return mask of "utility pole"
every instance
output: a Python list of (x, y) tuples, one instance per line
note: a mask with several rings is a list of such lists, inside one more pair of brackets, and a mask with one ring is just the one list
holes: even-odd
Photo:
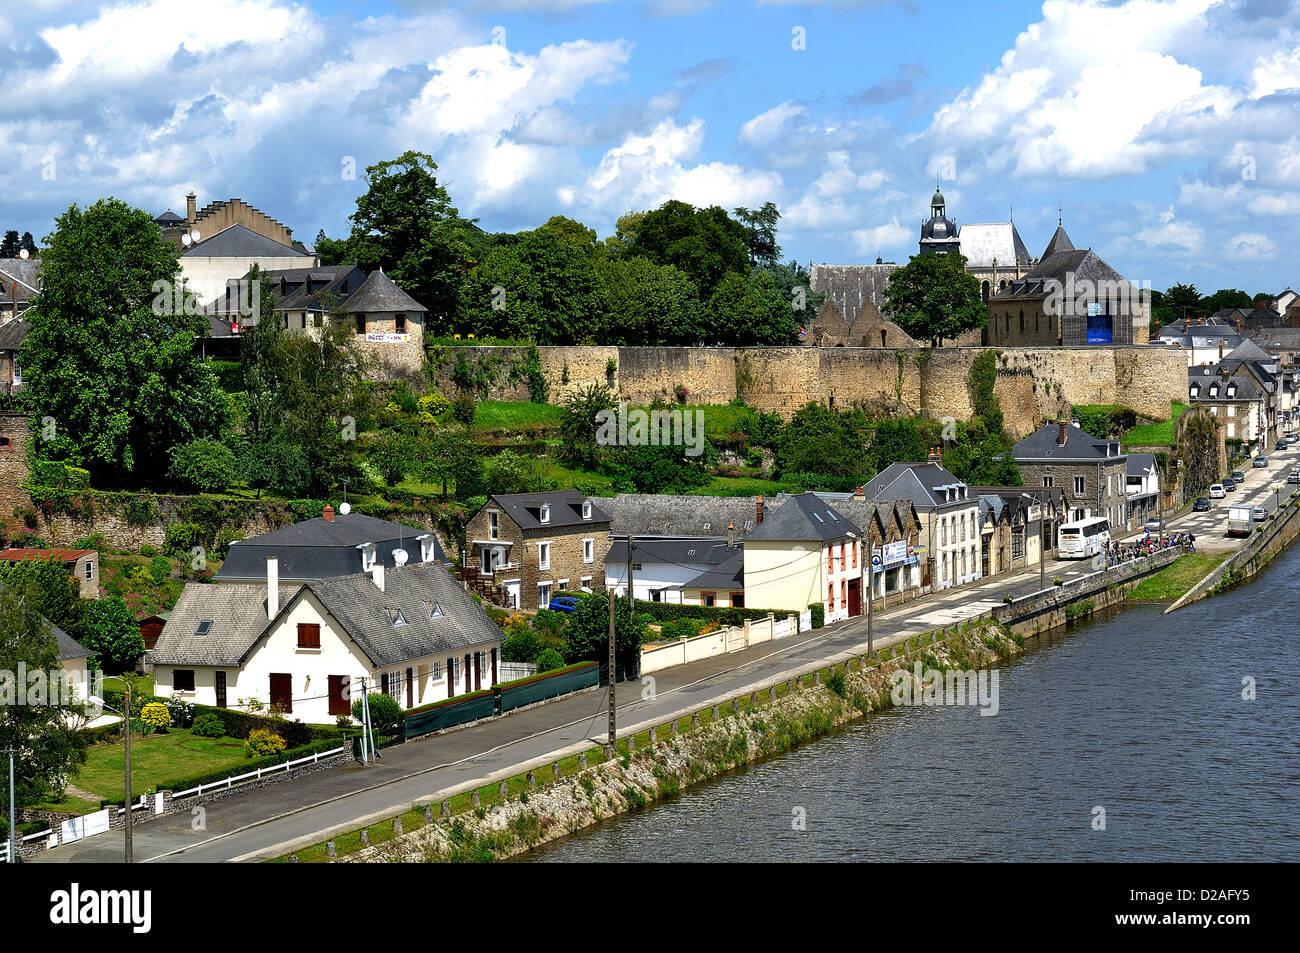
[(16, 813), (14, 789), (14, 776), (15, 772), (14, 759), (15, 751), (13, 748), (6, 749), (9, 755), (9, 838), (8, 863), (17, 863), (16, 818)]
[(629, 621), (630, 625), (635, 613), (635, 608), (633, 572), (632, 535), (629, 533), (627, 539), (627, 584), (629, 611)]
[(608, 656), (608, 745), (613, 746), (616, 742), (616, 713), (615, 690), (615, 600), (614, 589), (610, 588), (608, 593), (609, 599), (609, 633)]
[(133, 863), (133, 843), (132, 836), (133, 818), (132, 814), (133, 798), (131, 779), (131, 727), (130, 723), (131, 711), (131, 687), (127, 684), (124, 695), (123, 720), (125, 747), (124, 757), (125, 763), (125, 863), (129, 864)]
[[(360, 677), (362, 706), (361, 719), (362, 723), (361, 754), (363, 766), (369, 764), (368, 751), (368, 744), (369, 740), (367, 720), (366, 695), (366, 681), (365, 677)], [(448, 671), (448, 679), (450, 680), (452, 672)]]

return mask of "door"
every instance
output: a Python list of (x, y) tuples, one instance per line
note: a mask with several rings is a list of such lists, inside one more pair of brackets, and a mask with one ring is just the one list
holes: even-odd
[(498, 649), (494, 647), (491, 651), (491, 683), (494, 685), (498, 683), (498, 668), (497, 664), (498, 658)]
[(406, 668), (406, 706), (408, 710), (414, 707), (413, 692), (413, 687), (414, 681), (412, 668)]
[(271, 673), (269, 677), (270, 685), (270, 706), (284, 713), (292, 713), (292, 679), (290, 674), (284, 673)]
[(452, 698), (456, 695), (455, 672), (455, 658), (448, 658), (446, 662), (446, 679), (448, 690), (448, 698)]
[(468, 653), (463, 656), (463, 667), (465, 682), (465, 693), (471, 691), (470, 687), (471, 679), (471, 657)]
[(861, 614), (861, 604), (860, 579), (853, 579), (848, 581), (847, 599), (848, 603), (848, 615), (851, 617), (857, 616)]
[(480, 550), (481, 560), (481, 574), (485, 576), (492, 576), (492, 551), (486, 547)]
[(331, 716), (350, 715), (351, 711), (345, 689), (348, 677), (341, 675), (329, 675), (328, 680), (328, 712)]
[(226, 672), (219, 670), (215, 672), (215, 683), (216, 707), (223, 708), (227, 708), (227, 695)]

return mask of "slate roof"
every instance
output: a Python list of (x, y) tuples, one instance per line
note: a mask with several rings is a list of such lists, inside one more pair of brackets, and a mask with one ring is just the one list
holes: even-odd
[[(1078, 427), (1067, 425), (1065, 429), (1066, 438), (1064, 447), (1058, 444), (1059, 428), (1057, 423), (1048, 423), (1012, 446), (1011, 455), (1014, 460), (1042, 460), (1080, 462), (1095, 462), (1102, 459), (1117, 459), (1124, 455), (1117, 441), (1108, 441), (1097, 438)], [(1119, 450), (1119, 454), (1107, 452), (1111, 446)]]
[[(592, 499), (591, 518), (583, 520), (582, 515), (582, 503), (589, 498), (577, 490), (493, 495), (490, 499), (524, 531), (581, 525), (598, 525), (608, 522), (610, 518), (596, 501)], [(547, 523), (540, 522), (540, 508), (542, 503), (550, 504), (550, 517)]]
[(811, 491), (789, 497), (769, 515), (765, 515), (764, 521), (744, 538), (750, 541), (830, 541), (840, 539), (851, 533), (860, 538), (865, 534), (859, 525), (840, 513), (830, 504)]
[[(239, 666), (267, 627), (266, 584), (208, 584), (190, 583), (185, 586), (153, 649), (145, 657), (150, 664)], [(295, 584), (280, 584), (278, 605), (286, 607), (301, 587)], [(211, 625), (206, 635), (197, 636), (199, 623), (210, 620)]]
[(41, 263), (39, 258), (15, 258), (0, 260), (0, 280), (3, 284), (3, 298), (11, 299), (13, 282), (19, 284), (19, 300), (23, 301), (39, 292)]
[[(1125, 282), (1124, 278), (1089, 249), (1078, 249), (1058, 253), (1044, 259), (1024, 276), (1009, 283), (1006, 288), (997, 294), (997, 298), (1042, 298), (1046, 293), (1047, 282), (1054, 280), (1065, 286), (1071, 273), (1075, 282), (1090, 281)], [(1136, 299), (1136, 286), (1133, 290)]]
[[(1215, 401), (1253, 401), (1265, 397), (1265, 392), (1248, 374), (1234, 373), (1230, 370), (1226, 379), (1221, 372), (1226, 363), (1221, 363), (1215, 366), (1198, 366), (1189, 368), (1189, 399), (1200, 402)], [(1227, 397), (1227, 384), (1235, 385), (1234, 397)], [(1199, 385), (1199, 393), (1194, 397), (1190, 395), (1192, 385)], [(1210, 394), (1215, 384), (1219, 385), (1217, 394)]]
[(857, 320), (860, 311), (865, 303), (869, 302), (879, 311), (883, 312), (886, 303), (884, 293), (889, 284), (890, 275), (901, 266), (895, 263), (882, 263), (873, 265), (843, 265), (811, 264), (809, 270), (809, 281), (810, 291), (827, 293), (827, 300), (834, 303), (839, 313), (850, 326)]
[(1058, 227), (1049, 242), (1040, 259), (1046, 259), (1056, 254), (1076, 250), (1062, 226), (1058, 222)]
[(968, 267), (992, 268), (995, 258), (998, 266), (1013, 269), (1015, 265), (1028, 266), (1032, 259), (1014, 224), (1015, 223), (988, 223), (966, 224), (962, 226), (959, 235), (961, 255), (966, 256)]
[[(616, 497), (593, 500), (611, 518), (611, 532), (615, 534), (696, 536), (711, 536), (725, 533), (728, 522), (734, 522), (737, 539), (751, 531), (756, 524), (756, 505), (759, 497), (727, 497), (641, 494), (620, 494)], [(765, 515), (771, 512), (775, 502), (768, 505), (765, 500)]]
[[(910, 503), (887, 501), (870, 501), (863, 497), (857, 497), (852, 494), (841, 494), (820, 492), (816, 495), (830, 504), (839, 515), (864, 528), (874, 521), (878, 522), (879, 528), (886, 538), (895, 518), (895, 506), (909, 506)], [(904, 518), (903, 525), (908, 522)]]
[(263, 258), (308, 257), (305, 252), (255, 232), (245, 226), (235, 224), (183, 251), (181, 257), (220, 257)]
[(724, 557), (717, 565), (682, 583), (674, 588), (682, 590), (742, 590), (744, 586), (744, 572), (743, 543), (729, 549), (725, 546), (721, 547)]
[[(310, 583), (307, 587), (321, 602), (375, 666), (385, 666), (425, 656), (455, 651), (502, 639), (502, 630), (444, 567), (434, 564), (423, 564), (387, 571), (384, 591), (380, 591), (368, 574), (357, 574)], [(430, 604), (437, 604), (443, 610), (440, 617), (430, 618)], [(400, 611), (407, 624), (393, 625), (393, 612)]]
[(1231, 351), (1225, 355), (1225, 360), (1260, 361), (1267, 363), (1273, 363), (1273, 356), (1247, 337)]
[(1128, 453), (1127, 458), (1127, 476), (1147, 476), (1155, 465), (1155, 458), (1153, 453)]
[(24, 318), (15, 318), (0, 325), (0, 350), (19, 350), (29, 330), (29, 323)]
[[(389, 568), (394, 566), (392, 555), (397, 548), (406, 549), (408, 564), (420, 563), (422, 553), (418, 537), (430, 535), (432, 531), (352, 512), (335, 515), (331, 522), (320, 517), (293, 524), (278, 530), (231, 544), (227, 557), (214, 577), (220, 583), (265, 580), (267, 556), (277, 556), (279, 577), (283, 582), (302, 582), (357, 573), (361, 567), (361, 555), (356, 547), (363, 543), (376, 543), (376, 558)], [(445, 563), (446, 557), (434, 535), (434, 559)]]
[(349, 313), (400, 312), (416, 312), (423, 313), (428, 310), (399, 287), (380, 269), (370, 274), (358, 289), (347, 298), (344, 308)]
[(173, 225), (185, 222), (185, 218), (172, 211), (170, 208), (165, 211), (154, 219), (155, 223), (165, 226)]
[[(633, 541), (633, 553), (637, 563), (662, 563), (687, 566), (692, 565), (714, 565), (725, 557), (727, 548), (725, 537), (634, 536)], [(605, 559), (608, 566), (625, 566), (627, 559), (627, 544), (625, 539), (615, 537)]]
[[(969, 497), (963, 498), (960, 492), (966, 485), (937, 462), (911, 463), (892, 463), (863, 486), (864, 495), (871, 500), (909, 500), (920, 510), (959, 504), (969, 505), (972, 501)], [(945, 499), (943, 490), (958, 490), (956, 497)]]

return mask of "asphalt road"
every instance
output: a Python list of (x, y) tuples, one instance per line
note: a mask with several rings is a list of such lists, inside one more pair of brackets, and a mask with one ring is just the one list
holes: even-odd
[[(204, 805), (201, 829), (193, 829), (199, 819), (182, 813), (137, 825), (133, 831), (136, 862), (203, 862), (250, 861), (274, 857), (427, 803), (549, 763), (603, 742), (606, 728), (605, 691), (592, 690), (455, 731), (386, 749), (382, 765), (339, 767)], [(653, 687), (636, 682), (617, 686), (620, 736), (696, 711), (731, 696), (758, 690), (866, 650), (866, 620), (859, 619), (655, 673)], [(1001, 604), (1004, 596), (1028, 594), (1039, 590), (1037, 568), (942, 593), (877, 613), (874, 632), (877, 647), (960, 621)], [(1272, 454), (1268, 471), (1248, 469), (1245, 483), (1229, 501), (1272, 506), (1272, 487), (1300, 460), (1299, 448)], [(116, 862), (122, 860), (122, 835), (114, 831), (37, 855), (34, 862)], [(1167, 521), (1170, 528), (1195, 533), (1198, 548), (1237, 547), (1242, 542), (1226, 536), (1226, 500), (1207, 513), (1187, 513)], [(1094, 571), (1090, 560), (1049, 562), (1046, 575), (1071, 580)]]

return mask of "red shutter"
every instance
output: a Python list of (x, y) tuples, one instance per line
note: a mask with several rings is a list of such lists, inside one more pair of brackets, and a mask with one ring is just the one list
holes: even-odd
[(320, 648), (320, 625), (311, 623), (298, 623), (298, 647), (316, 649)]
[(334, 716), (352, 714), (346, 691), (346, 687), (348, 683), (348, 677), (340, 675), (329, 675), (328, 679), (329, 701), (328, 713)]
[(270, 700), (271, 706), (285, 713), (292, 713), (292, 678), (290, 674), (284, 673), (271, 673), (269, 677), (270, 681)]

